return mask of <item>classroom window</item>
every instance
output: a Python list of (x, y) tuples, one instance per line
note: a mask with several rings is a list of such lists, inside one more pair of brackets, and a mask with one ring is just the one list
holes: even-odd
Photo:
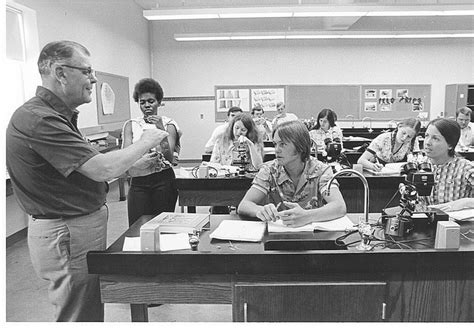
[(5, 22), (6, 24), (6, 55), (5, 76), (8, 77), (8, 82), (5, 86), (6, 92), (9, 96), (4, 100), (5, 110), (8, 119), (17, 107), (34, 95), (35, 90), (35, 86), (39, 84), (39, 77), (36, 66), (36, 59), (39, 53), (38, 46), (38, 35), (36, 23), (36, 12), (24, 6), (8, 1), (6, 8)]

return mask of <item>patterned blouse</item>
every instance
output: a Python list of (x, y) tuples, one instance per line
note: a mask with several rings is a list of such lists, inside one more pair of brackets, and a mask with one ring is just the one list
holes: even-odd
[(412, 142), (408, 142), (403, 144), (397, 149), (395, 149), (395, 142), (396, 132), (394, 131), (392, 132), (386, 132), (379, 135), (371, 142), (367, 149), (367, 151), (371, 153), (375, 156), (380, 160), (386, 163), (401, 162), (406, 161), (407, 155), (413, 152), (420, 152), (418, 138), (416, 137), (412, 147)]
[[(238, 166), (239, 165), (234, 163), (240, 163), (240, 155), (237, 149), (236, 143), (224, 144), (222, 136), (214, 146), (211, 157), (210, 162), (213, 163), (218, 163), (224, 165), (233, 165), (233, 163)], [(251, 170), (256, 170), (259, 168), (254, 168), (252, 164), (250, 150), (246, 144), (246, 158), (250, 163), (246, 165), (246, 169)], [(263, 154), (263, 143), (255, 143), (256, 148), (258, 154)]]
[[(282, 201), (286, 201), (298, 203), (304, 209), (311, 209), (321, 207), (323, 203), (322, 193), (327, 190), (327, 184), (333, 175), (332, 168), (312, 157), (306, 163), (303, 173), (298, 184), (294, 184), (285, 170), (283, 166), (279, 165), (277, 160), (275, 160), (264, 163), (254, 179), (251, 188), (255, 188), (267, 195), (269, 203), (273, 203), (276, 207)], [(335, 179), (330, 188), (338, 188), (339, 185)]]
[(311, 139), (316, 143), (319, 152), (326, 149), (325, 140), (329, 138), (332, 141), (337, 138), (340, 140), (342, 146), (342, 144), (343, 134), (341, 129), (337, 126), (333, 126), (335, 127), (330, 127), (330, 128), (327, 132), (320, 128), (321, 129), (314, 129), (310, 131), (309, 131)]
[(420, 202), (425, 205), (433, 205), (440, 204), (456, 200), (462, 198), (470, 198), (474, 197), (474, 163), (462, 157), (455, 156), (453, 159), (446, 163), (441, 165), (434, 165), (435, 185), (430, 196), (419, 197)]

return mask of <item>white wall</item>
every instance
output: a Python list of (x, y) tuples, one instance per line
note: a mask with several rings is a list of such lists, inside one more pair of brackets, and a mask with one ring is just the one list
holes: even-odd
[[(132, 113), (136, 115), (140, 112), (131, 96), (134, 85), (139, 79), (150, 76), (149, 34), (148, 23), (143, 17), (141, 8), (131, 0), (77, 0), (69, 1), (47, 0), (17, 0), (17, 2), (36, 10), (37, 16), (40, 48), (52, 41), (66, 39), (76, 41), (86, 46), (91, 53), (92, 65), (95, 70), (129, 77), (130, 97), (130, 106)], [(98, 126), (95, 92), (94, 97), (93, 101), (78, 108), (81, 112), (78, 124), (80, 128)]]
[[(170, 41), (172, 32), (168, 27), (173, 25), (155, 22), (153, 30), (153, 75), (162, 85), (165, 91), (165, 96), (214, 96), (214, 85), (317, 84), (432, 84), (430, 118), (440, 116), (444, 111), (445, 84), (460, 83), (474, 83), (474, 39), (440, 40), (333, 40), (280, 41), (202, 42), (198, 43)], [(195, 101), (193, 102), (168, 102), (163, 110), (170, 116), (177, 120), (184, 132), (181, 159), (200, 158), (206, 141), (214, 127), (218, 125), (214, 120), (214, 103), (210, 101)], [(342, 127), (349, 126), (350, 122), (339, 122)], [(200, 114), (204, 114), (204, 119), (200, 119)], [(378, 122), (381, 127), (386, 122)]]

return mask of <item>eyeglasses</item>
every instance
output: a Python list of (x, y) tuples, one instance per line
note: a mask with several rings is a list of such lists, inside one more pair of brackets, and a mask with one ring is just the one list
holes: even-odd
[(81, 67), (64, 64), (59, 65), (62, 67), (66, 67), (75, 69), (79, 70), (85, 75), (86, 75), (90, 78), (95, 78), (95, 71), (90, 67)]

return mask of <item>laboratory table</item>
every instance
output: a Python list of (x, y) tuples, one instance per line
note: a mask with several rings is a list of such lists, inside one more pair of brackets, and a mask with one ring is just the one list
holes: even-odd
[[(131, 321), (148, 321), (147, 304), (232, 304), (232, 321), (415, 321), (473, 321), (474, 317), (474, 245), (471, 237), (474, 222), (462, 222), (461, 227), (460, 249), (444, 250), (433, 249), (434, 233), (432, 229), (414, 232), (409, 237), (392, 237), (388, 240), (406, 241), (404, 245), (387, 242), (387, 247), (375, 247), (370, 251), (361, 251), (352, 246), (344, 248), (326, 247), (334, 244), (334, 240), (346, 232), (307, 232), (279, 234), (265, 232), (262, 242), (233, 242), (211, 239), (208, 231), (202, 232), (197, 250), (179, 250), (164, 252), (122, 251), (124, 237), (138, 237), (141, 225), (152, 217), (143, 216), (105, 250), (88, 252), (87, 259), (90, 274), (99, 274), (102, 302), (131, 304)], [(279, 237), (283, 239), (320, 241), (324, 248), (307, 250), (265, 250), (264, 242)], [(244, 218), (232, 215), (210, 215), (210, 231), (214, 230), (223, 219), (239, 220)], [(343, 240), (348, 245), (358, 242), (359, 236), (357, 232)], [(355, 223), (359, 216), (355, 214), (349, 216)]]

